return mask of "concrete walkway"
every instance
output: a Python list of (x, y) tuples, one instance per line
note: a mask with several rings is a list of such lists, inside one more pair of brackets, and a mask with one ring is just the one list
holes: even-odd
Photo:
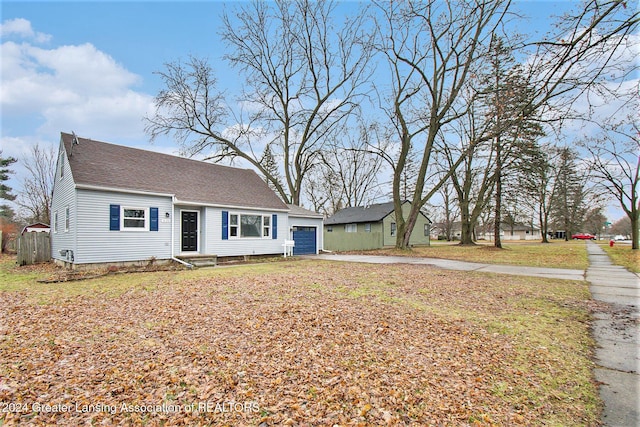
[(525, 266), (501, 265), (478, 263), (432, 258), (389, 256), (361, 255), (335, 254), (323, 254), (311, 256), (314, 259), (320, 259), (332, 261), (353, 262), (380, 264), (414, 264), (427, 265), (449, 270), (468, 271), (473, 271), (548, 278), (583, 281), (586, 273), (582, 270), (531, 267)]
[(581, 281), (586, 279), (590, 284), (590, 289), (593, 299), (608, 303), (609, 309), (594, 314), (593, 334), (597, 343), (595, 377), (600, 383), (600, 394), (605, 406), (602, 420), (607, 427), (640, 427), (640, 277), (619, 266), (613, 265), (608, 256), (596, 243), (588, 242), (587, 248), (590, 267), (586, 271), (578, 270), (488, 264), (431, 258), (330, 254), (311, 256), (312, 258), (333, 261), (371, 263), (376, 264), (413, 264), (428, 265), (450, 270), (486, 272)]
[(596, 350), (596, 362), (598, 366), (595, 371), (596, 380), (600, 382), (600, 394), (605, 404), (602, 420), (606, 426), (616, 427), (621, 426), (640, 427), (640, 334), (639, 330), (640, 312), (640, 277), (619, 266), (613, 265), (608, 256), (598, 244), (590, 242), (587, 247), (590, 266), (587, 270), (586, 279), (590, 284), (590, 288), (593, 299), (609, 303), (611, 308), (594, 314), (593, 332), (598, 346)]

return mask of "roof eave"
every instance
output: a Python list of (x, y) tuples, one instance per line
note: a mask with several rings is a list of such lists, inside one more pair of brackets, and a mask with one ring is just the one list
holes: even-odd
[(103, 191), (116, 192), (132, 194), (151, 195), (159, 196), (164, 197), (174, 197), (174, 194), (149, 191), (132, 189), (113, 187), (102, 186), (96, 185), (76, 183), (75, 186), (76, 189)]
[(209, 207), (216, 207), (228, 209), (249, 210), (273, 211), (278, 212), (289, 212), (289, 208), (281, 208), (267, 207), (253, 206), (231, 205), (216, 203), (210, 203), (206, 202), (182, 200), (175, 198), (175, 204), (186, 205), (202, 206)]
[(173, 199), (175, 204), (199, 206), (203, 206), (218, 207), (232, 209), (257, 210), (261, 210), (281, 212), (289, 212), (288, 208), (263, 207), (259, 206), (251, 206), (231, 205), (216, 203), (197, 201), (180, 200), (173, 194), (131, 189), (119, 188), (76, 183), (75, 187), (78, 189), (100, 191), (118, 192), (130, 194), (151, 195), (162, 197), (169, 197)]

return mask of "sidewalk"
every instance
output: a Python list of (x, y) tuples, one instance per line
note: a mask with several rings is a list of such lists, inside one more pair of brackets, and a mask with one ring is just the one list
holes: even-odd
[(608, 256), (598, 244), (590, 242), (587, 247), (590, 266), (587, 270), (586, 279), (589, 283), (593, 299), (612, 304), (610, 311), (594, 313), (593, 333), (597, 343), (595, 378), (601, 383), (600, 394), (605, 404), (602, 420), (606, 426), (640, 426), (640, 334), (638, 324), (640, 320), (640, 278), (622, 267), (613, 265)]

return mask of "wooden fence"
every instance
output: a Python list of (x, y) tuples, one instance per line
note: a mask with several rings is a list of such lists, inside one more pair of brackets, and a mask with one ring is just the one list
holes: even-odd
[(20, 236), (18, 240), (17, 261), (18, 265), (25, 265), (48, 262), (51, 258), (51, 250), (50, 233), (46, 232), (27, 232)]

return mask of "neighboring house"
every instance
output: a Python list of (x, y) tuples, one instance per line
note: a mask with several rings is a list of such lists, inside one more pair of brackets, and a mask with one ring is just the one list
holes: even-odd
[[(541, 229), (527, 225), (515, 223), (517, 224), (502, 224), (500, 231), (500, 239), (505, 241), (522, 240), (542, 240)], [(493, 241), (495, 236), (494, 228), (493, 224), (487, 224), (486, 227), (479, 229), (478, 239), (483, 239)]]
[[(52, 198), (52, 258), (67, 265), (114, 263), (135, 263), (203, 256), (230, 257), (252, 255), (282, 254), (284, 240), (289, 238), (289, 208), (254, 171), (219, 165), (76, 137), (62, 132)], [(316, 240), (316, 251), (322, 248), (321, 241)], [(316, 219), (316, 226), (321, 227), (322, 221)]]
[(23, 235), (28, 232), (50, 232), (50, 227), (48, 224), (44, 224), (44, 223), (39, 222), (37, 223), (31, 224), (24, 227), (21, 233)]
[[(364, 207), (350, 207), (338, 211), (324, 221), (324, 248), (331, 251), (366, 250), (395, 246), (397, 228), (393, 201)], [(410, 245), (430, 245), (430, 220), (424, 213), (420, 212), (410, 240)], [(406, 200), (403, 204), (403, 215), (407, 218), (411, 205)]]
[[(501, 228), (501, 240), (537, 240), (542, 238), (540, 229), (534, 227), (521, 224), (503, 224)], [(488, 240), (492, 241), (494, 238), (494, 233), (493, 224), (488, 223), (483, 226), (476, 226), (475, 231), (478, 240)], [(443, 238), (446, 234), (446, 224), (442, 223), (435, 223), (432, 227), (431, 238)], [(461, 221), (455, 221), (450, 225), (451, 240), (460, 240), (461, 236)]]

